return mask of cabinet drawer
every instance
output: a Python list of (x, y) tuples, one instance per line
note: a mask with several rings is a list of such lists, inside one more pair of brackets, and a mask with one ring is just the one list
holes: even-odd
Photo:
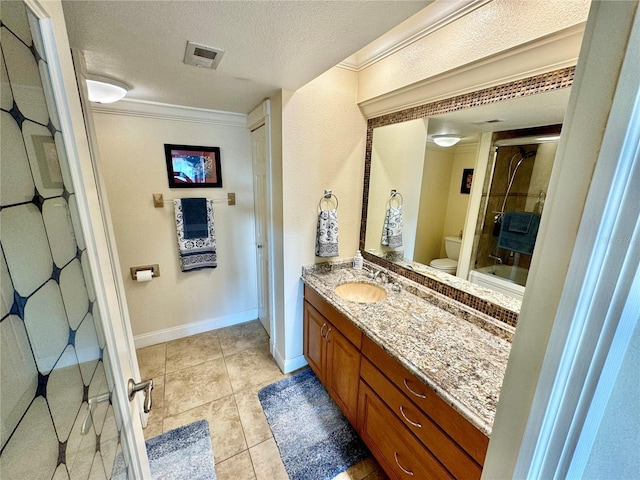
[(366, 336), (362, 342), (362, 353), (382, 372), (410, 399), (473, 458), (481, 466), (483, 466), (489, 439), (473, 425), (447, 404), (433, 391), (381, 348)]
[(305, 285), (304, 290), (304, 298), (312, 305), (328, 320), (352, 343), (360, 350), (362, 343), (362, 333), (351, 321), (346, 318), (332, 306), (328, 303), (317, 293), (312, 289)]
[(401, 422), (405, 424), (406, 428), (414, 434), (449, 471), (457, 479), (479, 479), (482, 471), (480, 466), (463, 450), (437, 425), (414, 404), (375, 367), (365, 357), (361, 365), (361, 377), (378, 395), (383, 402), (391, 409)]
[(434, 457), (405, 427), (365, 382), (361, 381), (358, 420), (358, 430), (361, 436), (381, 465), (392, 479), (449, 479), (453, 478), (447, 471)]

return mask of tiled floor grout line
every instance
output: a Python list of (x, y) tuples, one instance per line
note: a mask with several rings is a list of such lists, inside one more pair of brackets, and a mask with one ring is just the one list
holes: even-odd
[[(283, 468), (282, 464), (278, 467), (271, 461), (272, 453), (265, 458), (265, 452), (272, 451), (275, 440), (271, 431), (267, 432), (259, 423), (256, 399), (252, 398), (264, 386), (297, 373), (293, 372), (276, 380), (270, 378), (276, 376), (269, 373), (273, 366), (266, 359), (263, 350), (263, 340), (267, 342), (266, 348), (269, 352), (268, 337), (263, 338), (253, 327), (233, 331), (233, 326), (215, 336), (210, 334), (204, 342), (182, 342), (169, 347), (170, 342), (158, 345), (156, 350), (160, 355), (149, 352), (149, 372), (153, 372), (153, 366), (159, 371), (162, 364), (163, 373), (154, 376), (163, 382), (162, 415), (152, 425), (153, 435), (159, 425), (161, 434), (165, 432), (165, 428), (183, 421), (174, 418), (183, 415), (189, 419), (189, 411), (201, 408), (211, 411), (217, 408), (216, 402), (224, 401), (226, 416), (223, 425), (216, 428), (217, 416), (205, 415), (212, 431), (212, 445), (215, 437), (217, 442), (228, 435), (235, 435), (235, 443), (227, 444), (225, 440), (218, 445), (223, 447), (219, 452), (229, 456), (219, 461), (214, 457), (216, 466), (224, 464), (220, 480), (238, 480), (251, 477), (255, 480), (264, 480), (266, 473), (264, 462), (268, 459), (266, 468)], [(230, 385), (230, 394), (198, 405), (191, 406), (186, 410), (166, 416), (170, 392), (174, 402), (175, 389), (169, 390), (168, 376), (172, 377), (174, 388), (182, 370), (186, 370), (221, 359), (225, 368), (219, 370), (219, 375), (224, 374)], [(356, 475), (339, 476), (341, 480), (372, 480), (383, 478), (367, 467), (367, 473), (362, 477), (362, 470)], [(193, 365), (187, 365), (168, 373), (167, 367), (185, 362), (196, 361)], [(196, 383), (198, 388), (208, 388), (202, 382)], [(249, 445), (248, 434), (257, 444)], [(220, 352), (214, 359), (208, 355)], [(228, 418), (229, 429), (224, 426)], [(240, 443), (241, 438), (244, 442), (244, 448)], [(197, 398), (200, 402), (206, 398)], [(238, 452), (234, 448), (243, 448)]]
[[(248, 447), (242, 452), (237, 453), (236, 456), (246, 451), (249, 456), (249, 458), (253, 472), (254, 478), (257, 478), (257, 474), (256, 469), (253, 458), (250, 451), (251, 447), (250, 448), (246, 433), (245, 427), (240, 416), (240, 410), (238, 407), (238, 401), (236, 395), (239, 391), (234, 390), (233, 382), (231, 382), (231, 376), (228, 368), (227, 361), (227, 356), (221, 346), (221, 350), (223, 354), (223, 360), (225, 365), (225, 369), (228, 377), (231, 384), (232, 394), (234, 402), (238, 416), (240, 420), (240, 426), (242, 430), (244, 438), (245, 444)], [(230, 457), (224, 461), (229, 460), (234, 457)], [(238, 353), (239, 352), (235, 352), (231, 355)]]

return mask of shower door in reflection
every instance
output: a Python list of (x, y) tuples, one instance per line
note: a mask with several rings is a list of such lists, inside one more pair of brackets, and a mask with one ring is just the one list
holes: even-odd
[(107, 479), (128, 477), (131, 442), (123, 433), (131, 424), (130, 413), (117, 396), (113, 372), (117, 359), (111, 359), (101, 317), (101, 287), (93, 281), (90, 263), (92, 258), (81, 220), (87, 211), (77, 173), (72, 174), (65, 147), (65, 118), (56, 107), (53, 92), (59, 82), (51, 82), (50, 71), (58, 71), (59, 65), (51, 66), (51, 43), (43, 43), (43, 32), (51, 33), (22, 1), (3, 1), (0, 11), (1, 84), (0, 243), (0, 477), (8, 479)]
[[(531, 251), (537, 237), (537, 226), (534, 234), (522, 234), (521, 247), (528, 247), (525, 252), (522, 248), (508, 248), (506, 242), (499, 242), (505, 231), (503, 220), (507, 214), (533, 214), (539, 217), (543, 212), (545, 201), (558, 144), (558, 134), (533, 137), (515, 138), (495, 142), (496, 149), (493, 162), (489, 162), (487, 169), (487, 180), (484, 185), (475, 238), (471, 269), (484, 274), (495, 276), (509, 283), (525, 287), (532, 256)], [(523, 230), (511, 230), (520, 234), (526, 232), (528, 227)]]

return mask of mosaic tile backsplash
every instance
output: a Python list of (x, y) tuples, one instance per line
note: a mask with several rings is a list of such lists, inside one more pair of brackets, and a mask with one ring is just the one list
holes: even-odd
[(68, 166), (38, 21), (21, 1), (2, 2), (0, 13), (1, 77), (0, 252), (0, 476), (4, 479), (109, 479), (115, 476), (114, 463), (121, 449), (117, 416), (109, 400), (110, 382), (103, 356), (107, 354), (83, 239), (74, 190)]

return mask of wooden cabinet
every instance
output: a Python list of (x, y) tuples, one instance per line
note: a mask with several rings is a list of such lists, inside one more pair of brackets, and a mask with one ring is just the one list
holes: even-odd
[(348, 320), (327, 303), (313, 291), (305, 288), (304, 315), (304, 354), (309, 364), (352, 425), (356, 426), (360, 366), (362, 333)]
[(411, 478), (435, 480), (453, 478), (429, 450), (424, 447), (414, 436), (410, 434), (402, 423), (368, 384), (362, 381), (360, 388), (360, 408), (358, 420), (358, 432), (385, 471), (393, 479), (407, 479)]
[[(371, 340), (365, 337), (362, 346), (361, 378), (375, 393), (399, 425), (402, 434), (413, 438), (436, 459), (448, 474), (432, 477), (435, 478), (480, 479), (489, 439), (397, 361)], [(358, 426), (361, 434), (368, 420), (363, 395), (367, 390), (361, 387)], [(372, 450), (378, 446), (368, 445)], [(405, 478), (400, 475), (395, 478)]]
[(366, 336), (351, 322), (313, 290), (305, 286), (304, 317), (304, 354), (309, 364), (390, 477), (394, 479), (480, 479), (489, 439), (397, 361)]

